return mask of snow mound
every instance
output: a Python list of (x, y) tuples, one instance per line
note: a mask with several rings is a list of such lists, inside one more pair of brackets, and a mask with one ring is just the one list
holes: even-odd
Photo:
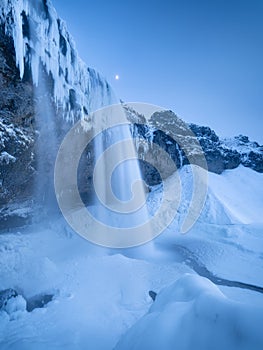
[(2, 309), (5, 311), (10, 315), (19, 311), (26, 311), (26, 300), (20, 295), (17, 296), (12, 298), (7, 301), (6, 306)]
[(224, 296), (216, 286), (211, 282), (205, 278), (194, 275), (185, 274), (173, 284), (163, 289), (157, 296), (156, 300), (147, 314), (143, 317), (124, 335), (116, 346), (115, 350), (158, 349), (172, 350), (173, 349), (188, 350), (193, 349), (199, 350), (214, 349), (229, 349), (233, 350), (238, 349), (251, 349), (255, 350), (263, 348), (263, 335), (261, 331), (261, 325), (263, 321), (263, 308), (254, 308), (250, 306), (232, 301)]

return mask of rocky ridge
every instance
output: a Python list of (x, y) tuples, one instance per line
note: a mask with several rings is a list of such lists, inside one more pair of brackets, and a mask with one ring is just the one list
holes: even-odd
[[(208, 171), (220, 174), (225, 170), (229, 169), (233, 169), (241, 165), (248, 167), (258, 172), (263, 172), (263, 147), (256, 142), (251, 142), (247, 136), (240, 135), (229, 139), (220, 139), (216, 133), (210, 127), (193, 124), (185, 124), (174, 112), (167, 110), (155, 112), (148, 120), (142, 115), (135, 111), (132, 113), (133, 108), (123, 105), (126, 110), (127, 118), (132, 122), (132, 135), (138, 139), (135, 143), (139, 159), (141, 159), (141, 169), (144, 178), (149, 185), (156, 185), (162, 180), (153, 166), (150, 166), (145, 162), (148, 161), (153, 164), (158, 161), (158, 166), (162, 168), (167, 176), (171, 175), (173, 169), (166, 168), (167, 164), (162, 164), (162, 160), (158, 153), (152, 154), (151, 144), (157, 144), (170, 155), (178, 169), (184, 165), (189, 164), (189, 160), (184, 151), (189, 152), (189, 148), (194, 155), (192, 159), (194, 164), (197, 164), (200, 157), (200, 148), (196, 147), (194, 139), (198, 140), (207, 163), (207, 167)], [(192, 134), (186, 130), (191, 129)]]

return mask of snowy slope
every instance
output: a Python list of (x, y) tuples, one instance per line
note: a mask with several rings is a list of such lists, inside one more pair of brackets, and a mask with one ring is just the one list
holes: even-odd
[(234, 171), (229, 170), (220, 175), (209, 173), (209, 183), (214, 195), (218, 201), (223, 204), (226, 209), (235, 221), (246, 224), (258, 222), (263, 222), (263, 178), (262, 174), (256, 172), (251, 169), (240, 166)]
[(33, 83), (38, 86), (39, 78), (39, 63), (42, 63), (48, 73), (53, 78), (54, 86), (53, 94), (58, 107), (62, 108), (65, 118), (71, 121), (82, 117), (86, 114), (108, 104), (115, 103), (116, 99), (111, 88), (105, 79), (93, 69), (87, 67), (84, 62), (80, 59), (76, 50), (74, 41), (68, 32), (65, 23), (58, 16), (50, 0), (2, 0), (0, 4), (0, 24), (4, 26), (5, 34), (13, 38), (15, 50), (17, 67), (19, 68), (22, 79), (28, 66), (32, 75)]
[[(233, 170), (226, 170), (220, 175), (213, 173), (209, 173), (207, 197), (202, 211), (198, 220), (200, 222), (222, 225), (227, 224), (238, 224), (263, 223), (262, 209), (263, 207), (263, 175), (241, 165)], [(179, 170), (182, 187), (182, 196), (177, 218), (181, 223), (186, 214), (192, 197), (193, 185), (191, 166), (185, 166)], [(168, 185), (173, 182), (173, 174), (168, 181)], [(155, 193), (151, 195), (155, 198)], [(156, 191), (160, 193), (161, 189)]]

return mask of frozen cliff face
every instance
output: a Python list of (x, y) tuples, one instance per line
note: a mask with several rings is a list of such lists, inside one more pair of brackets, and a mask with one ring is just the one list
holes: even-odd
[[(105, 79), (93, 69), (86, 66), (84, 62), (79, 58), (74, 42), (67, 30), (64, 22), (58, 18), (56, 11), (49, 0), (0, 0), (0, 7), (0, 213), (1, 225), (10, 226), (10, 216), (16, 224), (20, 224), (26, 216), (27, 208), (32, 208), (32, 200), (36, 191), (37, 182), (49, 177), (51, 183), (53, 183), (53, 168), (56, 151), (65, 134), (74, 122), (97, 109), (116, 102), (113, 91)], [(42, 187), (48, 187), (43, 182)], [(41, 180), (39, 175), (42, 171)]]
[(16, 64), (19, 70), (21, 79), (32, 79), (33, 84), (37, 86), (39, 82), (39, 68), (42, 64), (47, 74), (52, 78), (52, 94), (56, 104), (62, 111), (64, 117), (68, 120), (73, 122), (92, 111), (116, 101), (112, 89), (104, 78), (94, 70), (87, 67), (85, 63), (80, 59), (76, 50), (74, 41), (68, 32), (64, 22), (58, 18), (56, 11), (49, 0), (2, 0), (0, 6), (0, 23), (3, 27), (6, 35), (13, 39)]
[[(36, 135), (35, 124), (35, 113), (33, 97), (33, 86), (28, 82), (23, 82), (20, 78), (20, 74), (15, 62), (15, 55), (13, 43), (11, 38), (5, 35), (3, 27), (0, 27), (0, 209), (1, 223), (4, 223), (9, 214), (11, 209), (10, 204), (18, 198), (28, 198), (32, 195), (33, 185), (32, 187), (35, 171), (35, 151), (34, 153)], [(4, 206), (9, 202), (9, 213)], [(24, 216), (24, 212), (19, 212)]]

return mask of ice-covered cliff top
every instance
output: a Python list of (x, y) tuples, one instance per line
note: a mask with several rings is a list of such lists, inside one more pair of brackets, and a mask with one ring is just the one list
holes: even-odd
[(256, 142), (250, 141), (248, 137), (246, 136), (240, 135), (233, 138), (226, 138), (222, 139), (224, 146), (237, 151), (238, 152), (245, 155), (249, 154), (250, 152), (254, 152), (260, 154), (262, 154), (263, 148), (263, 146), (261, 146)]
[(86, 114), (103, 106), (116, 102), (113, 91), (105, 79), (93, 69), (87, 67), (84, 62), (80, 59), (76, 50), (74, 41), (68, 32), (65, 23), (58, 16), (50, 0), (1, 0), (0, 7), (0, 23), (4, 28), (6, 35), (13, 38), (15, 50), (17, 67), (19, 68), (21, 78), (23, 78), (27, 65), (31, 72), (33, 82), (37, 87), (39, 80), (39, 63), (41, 62), (54, 81), (54, 98), (57, 106), (62, 107), (65, 118), (73, 122), (77, 118), (81, 118)]

